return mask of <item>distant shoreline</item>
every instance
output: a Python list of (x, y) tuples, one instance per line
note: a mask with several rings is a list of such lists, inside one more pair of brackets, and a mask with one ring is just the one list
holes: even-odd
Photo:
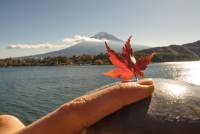
[[(21, 68), (19, 67), (60, 67), (58, 66), (62, 67), (66, 67), (64, 66), (68, 67), (72, 66), (70, 67), (77, 66), (112, 66), (112, 64), (75, 64), (65, 65), (61, 65), (57, 64), (59, 65), (25, 65), (11, 66), (0, 66), (0, 68), (10, 68), (15, 67), (13, 68), (17, 67)], [(200, 60), (188, 60), (184, 61), (172, 61), (158, 62), (153, 62), (149, 64), (165, 63), (173, 63), (178, 62), (176, 63), (181, 62), (179, 63), (184, 62), (196, 62), (200, 61)]]
[[(50, 57), (45, 57), (29, 58), (25, 57), (21, 58), (12, 58), (0, 59), (0, 67), (7, 67), (14, 66), (12, 67), (27, 66), (67, 66), (71, 65), (75, 66), (86, 65), (110, 65), (111, 63), (109, 59), (108, 58), (107, 54), (99, 53), (101, 54), (95, 55), (87, 55), (87, 54), (76, 56), (68, 57), (64, 56)], [(153, 57), (152, 62), (158, 63), (171, 62), (179, 62), (192, 61), (196, 61), (200, 60), (200, 58), (191, 56), (191, 55), (183, 53), (178, 54), (170, 53), (165, 53), (168, 51), (161, 52), (161, 48), (159, 48), (160, 52), (156, 49), (149, 49), (136, 52), (135, 51), (135, 55), (136, 59), (137, 59), (143, 56), (151, 54), (153, 52), (157, 52), (158, 54)]]

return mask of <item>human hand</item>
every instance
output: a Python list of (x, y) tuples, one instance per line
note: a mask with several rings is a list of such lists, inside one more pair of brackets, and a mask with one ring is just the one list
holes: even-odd
[(81, 133), (85, 129), (107, 116), (129, 104), (134, 103), (150, 96), (154, 90), (153, 81), (150, 79), (143, 79), (145, 80), (140, 80), (136, 82), (127, 82), (117, 83), (113, 85), (106, 87), (102, 88), (102, 89), (92, 93), (87, 94), (75, 99), (70, 102), (63, 105), (59, 108), (46, 116), (30, 125), (20, 132), (18, 134), (53, 134), (57, 133), (62, 134), (69, 133), (67, 134)]

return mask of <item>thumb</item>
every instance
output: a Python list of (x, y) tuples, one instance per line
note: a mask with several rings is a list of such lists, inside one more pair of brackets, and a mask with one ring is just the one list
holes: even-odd
[(147, 95), (151, 95), (153, 93), (154, 89), (154, 84), (152, 79), (150, 78), (146, 79), (142, 79), (136, 82), (138, 84), (142, 87), (140, 88), (146, 89), (146, 92), (149, 94)]
[(141, 92), (143, 92), (145, 96), (146, 94), (146, 97), (151, 96), (151, 94), (153, 93), (154, 89), (153, 81), (150, 85), (150, 81), (143, 81), (143, 83), (139, 84), (138, 88), (140, 88)]
[[(142, 83), (142, 84), (138, 84), (138, 82), (127, 82), (127, 83), (121, 83), (119, 84), (120, 85), (120, 88), (119, 88), (120, 89), (118, 94), (119, 94), (118, 99), (122, 100), (123, 103), (123, 105), (125, 105), (136, 102), (148, 97), (151, 96), (154, 90), (154, 86), (152, 80), (147, 81), (145, 80), (145, 81), (140, 81), (139, 83)], [(144, 84), (144, 85), (141, 85)]]
[(145, 78), (147, 79), (142, 79), (136, 82), (139, 84), (144, 85), (153, 85), (153, 80), (150, 78)]

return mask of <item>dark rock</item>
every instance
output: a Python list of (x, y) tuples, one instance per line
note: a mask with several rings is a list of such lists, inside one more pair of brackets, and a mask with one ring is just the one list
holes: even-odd
[(155, 83), (155, 90), (152, 96), (144, 100), (134, 104), (132, 104), (122, 109), (103, 119), (87, 129), (86, 133), (89, 134), (159, 134), (157, 133), (164, 134), (196, 134), (200, 134), (200, 86), (198, 86), (179, 81), (163, 79), (154, 79)]

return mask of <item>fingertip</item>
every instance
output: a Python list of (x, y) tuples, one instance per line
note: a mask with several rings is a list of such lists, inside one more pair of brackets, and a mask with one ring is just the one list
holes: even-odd
[(149, 85), (148, 88), (150, 94), (152, 94), (154, 91), (154, 85)]
[(154, 85), (153, 84), (151, 85), (140, 85), (141, 89), (143, 89), (144, 92), (145, 90), (146, 95), (149, 96), (154, 92)]
[(153, 85), (153, 79), (149, 78), (144, 78), (146, 79), (142, 79), (136, 82), (139, 84), (144, 85)]

